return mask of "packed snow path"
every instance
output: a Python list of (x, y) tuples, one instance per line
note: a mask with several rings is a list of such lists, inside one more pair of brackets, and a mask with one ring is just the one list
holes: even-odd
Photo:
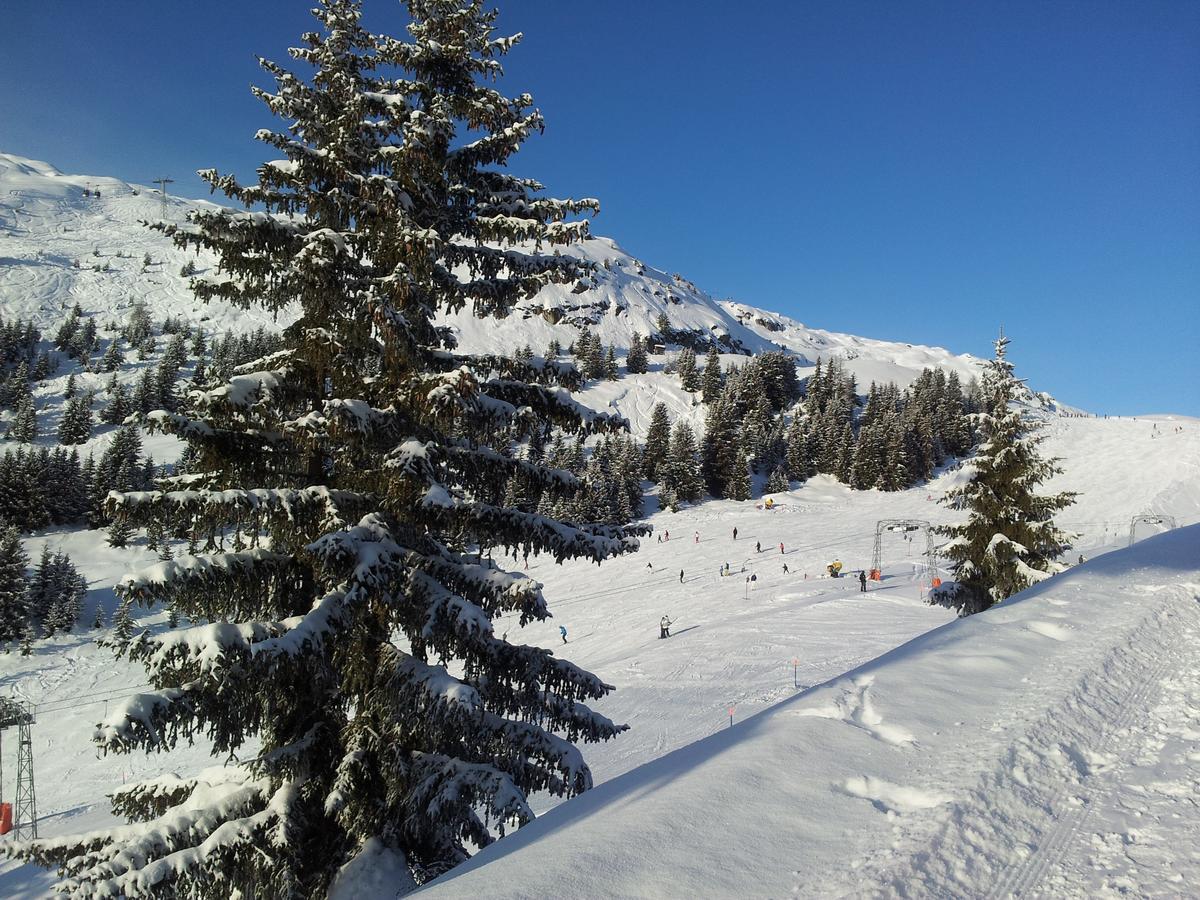
[(1200, 882), (1200, 813), (1193, 799), (1200, 775), (1200, 734), (1195, 727), (1200, 682), (1195, 647), (1200, 634), (1200, 526), (1191, 526), (1109, 554), (1041, 585), (985, 614), (950, 623), (818, 688), (801, 692), (765, 712), (621, 776), (547, 814), (424, 890), (428, 897), (594, 897), (1070, 896), (1181, 895)]

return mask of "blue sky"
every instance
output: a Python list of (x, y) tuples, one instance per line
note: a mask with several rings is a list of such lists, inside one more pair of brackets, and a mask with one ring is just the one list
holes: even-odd
[[(684, 274), (711, 292), (789, 314), (809, 325), (987, 355), (999, 325), (1010, 335), (1017, 373), (1068, 402), (1105, 414), (1200, 411), (1200, 2), (1132, 2), (754, 2), (738, 5), (673, 0), (584, 4), (545, 0), (501, 3), (503, 28), (527, 34), (508, 62), (505, 90), (532, 92), (549, 125), (513, 162), (560, 194), (597, 196), (604, 207), (593, 227), (655, 266)], [(204, 195), (193, 170), (210, 166), (248, 176), (259, 162), (277, 155), (251, 138), (272, 120), (246, 87), (266, 83), (254, 57), (280, 59), (310, 23), (305, 0), (180, 3), (5, 0), (0, 21), (0, 149), (49, 161), (66, 171), (141, 181), (170, 174), (180, 195)], [(368, 26), (399, 33), (403, 14), (395, 0), (365, 0)]]

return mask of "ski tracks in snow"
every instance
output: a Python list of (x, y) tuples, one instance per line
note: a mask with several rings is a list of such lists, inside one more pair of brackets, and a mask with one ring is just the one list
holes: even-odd
[[(1138, 760), (1156, 760), (1165, 744), (1163, 733), (1184, 738), (1186, 747), (1175, 746), (1173, 760), (1184, 760), (1186, 771), (1172, 785), (1157, 785), (1159, 795), (1189, 798), (1200, 784), (1200, 753), (1196, 752), (1200, 734), (1187, 725), (1200, 699), (1200, 668), (1194, 653), (1200, 631), (1200, 601), (1194, 584), (1184, 587), (1143, 588), (1139, 593), (1157, 600), (1128, 638), (1111, 651), (1096, 670), (1087, 671), (1066, 697), (1008, 745), (997, 766), (982, 776), (970, 793), (937, 818), (909, 822), (879, 866), (864, 864), (861, 873), (880, 895), (911, 897), (955, 896), (1000, 898), (1040, 896), (1117, 896), (1128, 891), (1132, 882), (1106, 879), (1105, 866), (1114, 866), (1113, 844), (1123, 847), (1139, 838), (1123, 832), (1090, 833), (1094, 810), (1112, 809), (1118, 791), (1124, 793), (1117, 805), (1124, 811), (1146, 799), (1146, 790), (1125, 783)], [(1168, 829), (1160, 838), (1169, 844), (1165, 857), (1185, 852)], [(1153, 886), (1174, 894), (1167, 885), (1133, 883), (1134, 893), (1145, 893)], [(1030, 629), (1056, 641), (1066, 635)], [(1080, 853), (1088, 858), (1081, 866), (1069, 864)], [(1200, 871), (1200, 852), (1187, 864)], [(1162, 873), (1148, 872), (1146, 878), (1163, 879)], [(1170, 690), (1176, 695), (1159, 701)]]

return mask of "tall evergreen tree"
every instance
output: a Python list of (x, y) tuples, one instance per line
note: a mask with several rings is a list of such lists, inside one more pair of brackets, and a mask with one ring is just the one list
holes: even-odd
[(666, 405), (660, 402), (653, 408), (643, 452), (643, 470), (650, 481), (658, 481), (659, 470), (665, 460), (669, 445), (671, 428)]
[(700, 378), (697, 368), (695, 351), (686, 346), (680, 353), (677, 362), (677, 369), (683, 391), (694, 392), (700, 390)]
[(8, 651), (10, 642), (19, 641), (25, 633), (29, 615), (28, 598), (25, 570), (28, 562), (16, 526), (0, 521), (0, 642)]
[(797, 414), (788, 429), (786, 441), (785, 459), (790, 480), (805, 481), (813, 472), (813, 465), (809, 450), (809, 440), (804, 424), (804, 420)]
[(648, 372), (648, 356), (645, 344), (640, 334), (635, 332), (632, 337), (626, 359), (626, 369), (629, 374), (642, 374)]
[(772, 470), (766, 481), (765, 488), (765, 493), (779, 493), (788, 491), (790, 486), (785, 466), (781, 464)]
[(70, 446), (84, 443), (91, 437), (92, 415), (90, 405), (91, 395), (85, 395), (68, 400), (59, 424), (58, 439), (60, 444)]
[(719, 396), (722, 384), (722, 374), (720, 356), (716, 346), (710, 346), (706, 357), (706, 361), (701, 381), (702, 396), (705, 403), (713, 403)]
[(8, 439), (21, 443), (31, 443), (36, 439), (38, 430), (36, 413), (32, 396), (26, 392), (17, 407), (15, 418), (10, 425), (7, 435)]
[(54, 570), (53, 556), (48, 545), (44, 543), (39, 561), (27, 586), (27, 605), (28, 615), (32, 620), (41, 621), (45, 617), (53, 601), (53, 592)]
[(980, 394), (981, 410), (975, 417), (981, 441), (971, 464), (972, 474), (968, 482), (946, 493), (945, 502), (955, 508), (969, 511), (965, 523), (940, 527), (939, 533), (951, 539), (939, 551), (952, 562), (957, 580), (943, 584), (933, 595), (933, 601), (958, 610), (961, 616), (980, 612), (1064, 568), (1056, 561), (1070, 546), (1070, 536), (1055, 525), (1052, 515), (1072, 504), (1075, 495), (1069, 491), (1046, 496), (1035, 493), (1037, 486), (1061, 470), (1055, 459), (1042, 459), (1037, 449), (1042, 438), (1036, 434), (1038, 426), (1027, 419), (1013, 402), (1021, 382), (1013, 375), (1014, 367), (1005, 356), (1009, 340), (1002, 335), (995, 343), (995, 356), (985, 368)]
[(78, 897), (148, 892), (194, 897), (318, 897), (358, 854), (387, 854), (419, 883), (461, 862), (510, 824), (531, 820), (530, 791), (572, 795), (590, 787), (591, 775), (575, 743), (608, 739), (623, 729), (584, 705), (612, 689), (598, 678), (538, 647), (510, 643), (493, 633), (492, 619), (508, 613), (523, 623), (550, 615), (539, 584), (485, 560), (488, 546), (598, 561), (638, 545), (626, 530), (603, 526), (574, 527), (486, 502), (518, 470), (548, 494), (574, 491), (574, 479), (509, 455), (513, 446), (550, 422), (580, 433), (620, 429), (624, 421), (588, 412), (558, 389), (523, 382), (527, 366), (455, 352), (450, 334), (432, 324), (437, 309), (500, 315), (547, 284), (577, 282), (588, 265), (543, 249), (586, 239), (586, 223), (566, 219), (598, 204), (541, 197), (538, 183), (506, 173), (502, 165), (542, 120), (526, 94), (510, 100), (490, 86), (515, 38), (493, 39), (494, 12), (455, 0), (408, 0), (411, 42), (366, 33), (352, 0), (324, 0), (314, 13), (323, 27), (292, 54), (315, 70), (309, 82), (268, 61), (278, 89), (255, 92), (288, 124), (286, 132), (259, 132), (288, 159), (264, 164), (253, 187), (208, 171), (210, 184), (257, 211), (193, 210), (187, 228), (159, 225), (180, 244), (213, 251), (226, 278), (192, 281), (199, 297), (274, 310), (295, 303), (300, 313), (282, 351), (195, 400), (194, 412), (151, 414), (149, 424), (185, 437), (200, 448), (196, 474), (211, 490), (126, 494), (109, 502), (119, 521), (190, 518), (216, 547), (241, 531), (250, 549), (180, 559), (122, 583), (124, 602), (170, 602), (197, 627), (119, 641), (123, 653), (144, 664), (157, 692), (141, 695), (100, 729), (96, 739), (106, 751), (167, 750), (202, 733), (227, 760), (252, 740), (255, 756), (214, 776), (137, 785), (115, 793), (114, 810), (141, 821), (134, 834), (116, 830), (34, 844), (27, 855), (63, 866)]
[(691, 427), (685, 422), (678, 422), (672, 430), (670, 444), (662, 474), (663, 486), (676, 501), (695, 502), (703, 496), (703, 482), (700, 475), (695, 438)]
[(739, 442), (735, 452), (725, 496), (729, 499), (738, 500), (748, 500), (751, 496), (751, 489), (750, 466), (748, 456), (745, 450)]

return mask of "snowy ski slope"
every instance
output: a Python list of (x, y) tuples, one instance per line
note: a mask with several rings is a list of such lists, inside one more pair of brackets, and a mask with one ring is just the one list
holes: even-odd
[[(862, 597), (854, 580), (821, 578), (826, 563), (839, 556), (849, 571), (869, 564), (876, 521), (887, 517), (947, 521), (954, 514), (933, 501), (961, 475), (948, 471), (927, 486), (899, 493), (854, 492), (822, 476), (776, 499), (770, 513), (755, 503), (713, 502), (676, 514), (658, 513), (650, 520), (667, 542), (645, 541), (642, 552), (601, 565), (530, 560), (530, 574), (544, 582), (554, 620), (521, 630), (501, 620), (509, 639), (545, 645), (588, 668), (618, 687), (597, 709), (632, 728), (613, 742), (584, 748), (600, 788), (556, 814), (573, 818), (629, 802), (630, 815), (643, 816), (629, 797), (646, 795), (648, 822), (672, 792), (651, 787), (678, 783), (680, 759), (709, 750), (688, 748), (727, 728), (730, 705), (737, 723), (789, 701), (801, 689), (823, 684), (953, 619), (946, 611), (923, 605), (913, 573), (922, 546), (893, 536), (884, 544), (884, 581)], [(97, 757), (89, 742), (92, 727), (106, 715), (105, 701), (143, 684), (141, 671), (92, 646), (92, 633), (82, 629), (36, 645), (35, 656), (0, 655), (0, 686), (40, 705), (35, 733), (42, 834), (74, 831), (108, 822), (104, 795), (114, 784), (168, 772), (193, 772), (211, 763), (200, 746), (171, 757)], [(1089, 558), (1126, 542), (1130, 516), (1148, 512), (1172, 514), (1183, 525), (1200, 521), (1200, 420), (1128, 420), (1058, 419), (1049, 427), (1046, 451), (1062, 457), (1067, 470), (1055, 485), (1083, 492), (1063, 521), (1082, 534), (1079, 550)], [(1054, 580), (1053, 585), (1079, 584), (1066, 620), (1042, 610), (1034, 617), (1044, 633), (1015, 629), (1023, 644), (1010, 652), (1033, 652), (1050, 671), (1063, 651), (1084, 645), (1095, 628), (1118, 628), (1115, 598), (1090, 608), (1087, 598), (1124, 596), (1128, 603), (1143, 604), (1143, 594), (1126, 592), (1136, 573), (1113, 582)], [(67, 550), (89, 576), (92, 588), (83, 621), (90, 621), (94, 602), (112, 612), (112, 585), (128, 569), (157, 561), (144, 547), (113, 551), (96, 532), (32, 535), (25, 545), (35, 555), (44, 539)], [(502, 859), (495, 870), (447, 883), (440, 896), (497, 895), (498, 885), (511, 884), (509, 896), (609, 896), (591, 869), (574, 857), (581, 881), (563, 893), (551, 882), (516, 875)], [(848, 717), (860, 723), (843, 731), (848, 740), (860, 740), (862, 729), (892, 724), (917, 734), (914, 722), (893, 712), (896, 690), (844, 701)], [(1046, 713), (1050, 697), (1008, 671), (982, 665), (962, 682), (963, 691), (981, 681), (1003, 687), (1007, 703), (1033, 716)], [(713, 802), (736, 808), (761, 786), (763, 797), (776, 797), (774, 784), (756, 768), (737, 780), (722, 771)], [(2, 896), (42, 896), (53, 877), (37, 869), (9, 866), (0, 883)], [(791, 882), (743, 880), (736, 895), (688, 882), (688, 890), (701, 897), (780, 896), (791, 891)], [(681, 813), (674, 834), (673, 872), (696, 865), (690, 818)], [(783, 761), (789, 782), (810, 782), (815, 759), (798, 749)], [(1199, 580), (1200, 555), (1192, 549), (1169, 574), (1177, 582)], [(842, 777), (876, 778), (902, 787), (914, 784), (887, 770), (865, 767)], [(673, 885), (648, 882), (644, 893), (626, 884), (624, 896), (679, 896)], [(920, 731), (919, 747), (902, 762), (942, 754), (944, 747)], [(666, 613), (676, 620), (670, 640), (657, 640), (657, 621)], [(1106, 557), (1070, 576), (1112, 571)], [(999, 741), (987, 722), (962, 731)], [(540, 856), (519, 865), (528, 873), (550, 868)], [(611, 838), (599, 812), (597, 846)], [(739, 574), (721, 579), (717, 568), (727, 560)], [(539, 814), (556, 806), (551, 798), (537, 797)], [(886, 817), (860, 797), (861, 813)], [(143, 623), (160, 628), (165, 617), (156, 612)], [(610, 781), (622, 799), (604, 802)], [(1151, 584), (1169, 584), (1168, 575), (1156, 571)], [(558, 641), (558, 625), (567, 626), (569, 644)], [(805, 807), (788, 803), (787, 815), (799, 816)], [(861, 791), (878, 791), (878, 783), (862, 781)], [(829, 789), (818, 777), (810, 790)], [(640, 787), (627, 795), (628, 777)], [(876, 850), (890, 847), (886, 832)], [(1073, 640), (1055, 641), (1066, 629)]]
[(1200, 706), (1200, 570), (1200, 526), (1194, 525), (1096, 559), (981, 615), (947, 624), (812, 690), (797, 689), (767, 710), (627, 773), (554, 811), (418, 892), (421, 897), (850, 897), (1191, 896), (1200, 879), (1200, 816), (1194, 800), (1200, 769), (1195, 715)]

